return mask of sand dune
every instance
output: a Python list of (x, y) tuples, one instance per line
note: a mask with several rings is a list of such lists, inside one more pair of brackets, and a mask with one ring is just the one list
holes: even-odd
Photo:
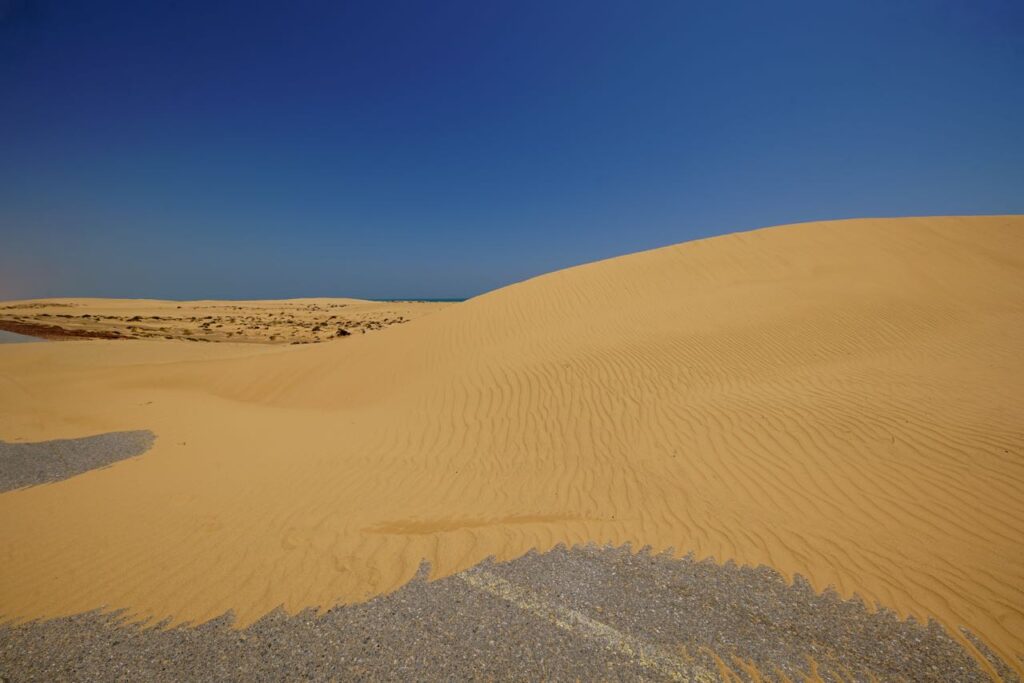
[(808, 223), (718, 237), (577, 267), (510, 286), (400, 326), (334, 344), (288, 347), (94, 341), (0, 348), (0, 438), (30, 440), (149, 428), (159, 436), (150, 454), (72, 479), (0, 495), (0, 613), (16, 620), (122, 607), (135, 616), (202, 621), (231, 610), (246, 624), (281, 604), (288, 610), (357, 600), (394, 589), (411, 578), (424, 557), (443, 576), (493, 555), (506, 560), (533, 548), (588, 541), (633, 544), (772, 567), (923, 619), (935, 617), (953, 631), (964, 625), (1024, 672), (1024, 336), (1024, 217), (953, 217)]

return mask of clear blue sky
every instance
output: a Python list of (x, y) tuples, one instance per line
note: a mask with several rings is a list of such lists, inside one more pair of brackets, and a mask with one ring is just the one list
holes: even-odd
[(463, 297), (565, 266), (704, 236), (779, 223), (843, 217), (969, 213), (1024, 213), (1024, 3), (1017, 1), (683, 2), (516, 1), (416, 2), (213, 2), (0, 0), (0, 298), (71, 295), (235, 298), (321, 295)]

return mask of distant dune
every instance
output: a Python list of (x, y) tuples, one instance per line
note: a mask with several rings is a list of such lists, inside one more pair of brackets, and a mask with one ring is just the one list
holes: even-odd
[(771, 567), (922, 619), (935, 617), (959, 638), (964, 625), (1019, 670), (1024, 652), (1024, 216), (854, 220), (779, 227), (692, 242), (564, 270), (504, 288), (378, 333), (312, 346), (260, 346), (104, 341), (14, 345), (0, 350), (0, 439), (34, 440), (148, 428), (158, 435), (149, 454), (64, 481), (0, 495), (0, 613), (16, 620), (124, 608), (131, 616), (201, 622), (230, 610), (245, 624), (282, 604), (289, 611), (364, 599), (404, 584), (425, 558), (443, 576), (493, 555), (501, 560), (560, 543), (627, 543)]
[(88, 338), (97, 339), (173, 339), (198, 342), (293, 344), (315, 343), (382, 329), (441, 309), (449, 304), (445, 302), (393, 301), (375, 301), (346, 298), (314, 298), (279, 300), (227, 301), (178, 301), (134, 299), (63, 298), (0, 302), (0, 329), (60, 341)]

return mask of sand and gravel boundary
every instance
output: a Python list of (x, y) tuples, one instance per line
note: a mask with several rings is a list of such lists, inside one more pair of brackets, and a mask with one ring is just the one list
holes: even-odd
[(0, 492), (62, 480), (95, 469), (105, 467), (122, 460), (140, 455), (151, 447), (155, 437), (151, 432), (142, 430), (110, 433), (76, 439), (53, 440), (36, 443), (16, 443), (0, 441)]

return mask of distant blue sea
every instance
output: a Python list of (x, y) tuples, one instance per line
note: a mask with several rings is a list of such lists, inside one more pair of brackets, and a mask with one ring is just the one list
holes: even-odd
[(407, 301), (412, 302), (451, 302), (453, 303), (466, 301), (466, 298), (425, 298), (409, 297), (407, 298), (396, 298), (376, 299), (376, 301), (387, 302), (403, 302)]
[(45, 340), (37, 337), (29, 336), (2, 330), (0, 330), (0, 344), (9, 343), (40, 342)]

